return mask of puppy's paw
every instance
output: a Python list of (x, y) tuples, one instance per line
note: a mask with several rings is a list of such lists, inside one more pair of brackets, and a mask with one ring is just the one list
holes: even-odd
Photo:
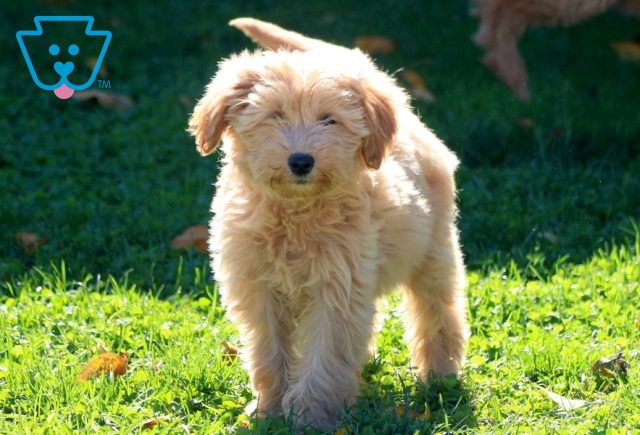
[(259, 399), (255, 399), (248, 403), (243, 412), (247, 415), (254, 416), (259, 419), (265, 419), (269, 417), (282, 416), (282, 409), (280, 405), (280, 400), (276, 401), (266, 402)]

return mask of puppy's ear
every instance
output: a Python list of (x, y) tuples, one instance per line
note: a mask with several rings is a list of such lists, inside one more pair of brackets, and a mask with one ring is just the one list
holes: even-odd
[(366, 124), (370, 132), (368, 136), (364, 138), (361, 150), (362, 156), (367, 166), (372, 169), (379, 169), (383, 160), (390, 151), (394, 141), (398, 129), (395, 106), (393, 98), (375, 87), (365, 83), (359, 85)]
[(190, 118), (188, 132), (195, 136), (197, 149), (201, 155), (205, 156), (214, 152), (218, 145), (224, 133), (229, 126), (229, 116), (243, 109), (247, 105), (246, 98), (259, 78), (257, 67), (259, 63), (259, 54), (243, 53), (220, 62), (218, 71), (207, 87), (204, 96), (198, 101)]

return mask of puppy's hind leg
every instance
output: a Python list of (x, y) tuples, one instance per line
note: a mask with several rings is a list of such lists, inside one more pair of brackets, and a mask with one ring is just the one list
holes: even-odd
[(412, 353), (412, 361), (424, 382), (431, 373), (444, 374), (458, 374), (464, 359), (464, 348), (468, 333), (465, 298), (463, 293), (465, 284), (465, 275), (456, 230), (452, 224), (450, 228), (435, 232), (432, 246), (422, 266), (418, 267), (405, 287), (405, 300), (407, 337)]

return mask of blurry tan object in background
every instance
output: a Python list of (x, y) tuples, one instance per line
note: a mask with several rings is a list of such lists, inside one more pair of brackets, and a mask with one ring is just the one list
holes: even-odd
[(611, 0), (475, 0), (476, 6), (474, 12), (481, 20), (479, 29), (474, 36), (474, 41), (487, 50), (483, 61), (511, 90), (521, 101), (530, 101), (530, 95), (528, 87), (526, 66), (517, 48), (518, 42), (529, 25), (566, 26), (580, 22), (603, 12), (616, 4), (629, 13), (640, 16), (640, 0), (625, 0), (621, 1)]

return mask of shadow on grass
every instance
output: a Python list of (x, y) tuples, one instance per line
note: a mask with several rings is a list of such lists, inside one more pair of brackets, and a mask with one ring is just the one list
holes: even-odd
[(370, 383), (366, 384), (356, 406), (348, 413), (343, 422), (346, 433), (366, 434), (421, 433), (448, 432), (473, 429), (477, 424), (473, 409), (471, 394), (462, 381), (453, 376), (433, 376), (425, 383), (421, 383), (413, 376), (408, 379), (400, 379), (401, 391), (397, 390), (393, 387)]
[(461, 237), (468, 270), (484, 271), (497, 268), (508, 269), (515, 265), (521, 272), (536, 279), (547, 277), (555, 272), (559, 266), (566, 263), (579, 264), (591, 258), (595, 252), (608, 246), (633, 244), (640, 219), (640, 197), (629, 193), (640, 190), (640, 178), (636, 176), (640, 168), (640, 158), (623, 161), (613, 159), (599, 160), (583, 163), (555, 158), (538, 159), (497, 167), (463, 167), (458, 175)]
[[(309, 435), (339, 434), (388, 434), (452, 432), (472, 430), (478, 426), (474, 412), (471, 393), (466, 387), (463, 381), (453, 376), (433, 376), (425, 383), (420, 382), (414, 374), (404, 375), (389, 383), (377, 381), (372, 380), (373, 377), (380, 378), (381, 372), (387, 372), (373, 359), (365, 367), (362, 375), (361, 390), (355, 405), (349, 409), (344, 409), (342, 417), (337, 427), (330, 431), (306, 428), (302, 432)], [(249, 434), (287, 434), (296, 432), (290, 419), (282, 417), (270, 417), (266, 419), (258, 419), (254, 416), (249, 428), (240, 428), (238, 433)]]

